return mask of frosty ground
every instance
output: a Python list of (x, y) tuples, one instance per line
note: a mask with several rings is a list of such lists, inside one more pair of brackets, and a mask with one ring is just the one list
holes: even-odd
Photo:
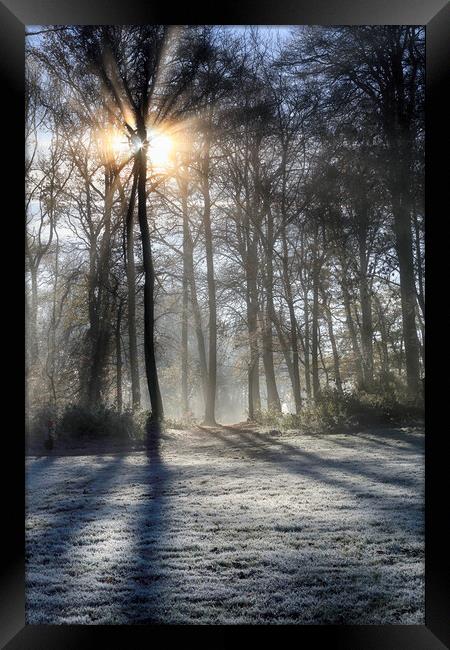
[(148, 623), (215, 624), (267, 623), (424, 624), (424, 485), (423, 432), (417, 429), (394, 429), (330, 435), (312, 435), (265, 433), (244, 427), (165, 432), (159, 451), (98, 455), (32, 457), (27, 459), (26, 580), (28, 624), (105, 624)]

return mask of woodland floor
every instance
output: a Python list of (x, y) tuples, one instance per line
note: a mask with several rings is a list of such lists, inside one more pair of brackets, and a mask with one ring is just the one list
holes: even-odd
[(165, 432), (159, 451), (149, 455), (141, 451), (111, 454), (27, 457), (26, 578), (28, 624), (180, 623), (185, 624), (282, 623), (357, 624), (424, 624), (424, 434), (420, 429), (394, 429), (330, 435), (269, 434), (239, 426)]

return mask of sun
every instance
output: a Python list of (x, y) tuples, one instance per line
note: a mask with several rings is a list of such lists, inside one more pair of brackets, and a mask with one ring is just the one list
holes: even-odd
[(172, 154), (174, 147), (173, 139), (169, 135), (151, 129), (148, 136), (148, 156), (153, 168), (158, 168), (160, 169), (168, 167), (171, 161)]
[[(150, 129), (148, 133), (146, 150), (149, 161), (154, 170), (163, 170), (168, 168), (171, 164), (175, 145), (173, 137), (164, 132), (154, 129)], [(135, 135), (130, 138), (125, 134), (117, 130), (110, 130), (102, 134), (101, 139), (101, 145), (104, 151), (111, 157), (117, 157), (121, 159), (125, 156), (136, 154), (140, 150), (143, 145), (139, 138)]]

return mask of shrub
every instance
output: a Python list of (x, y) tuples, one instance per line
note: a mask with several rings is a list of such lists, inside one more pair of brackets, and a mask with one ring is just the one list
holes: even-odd
[(58, 428), (62, 436), (74, 439), (112, 439), (118, 441), (127, 441), (135, 437), (136, 427), (131, 411), (120, 413), (114, 409), (101, 406), (95, 409), (89, 409), (79, 405), (70, 405), (65, 410), (60, 420)]
[(49, 428), (48, 425), (49, 421), (57, 422), (57, 411), (55, 407), (51, 405), (44, 405), (35, 411), (30, 418), (28, 432), (28, 440), (32, 443), (41, 443), (47, 437)]
[(186, 416), (179, 419), (173, 418), (165, 418), (164, 423), (164, 427), (168, 429), (172, 429), (183, 430), (191, 428), (196, 422), (195, 418)]
[(142, 442), (145, 440), (147, 423), (152, 413), (148, 410), (141, 409), (134, 412), (132, 415), (134, 422), (134, 439)]
[(400, 425), (420, 420), (423, 416), (423, 405), (418, 401), (411, 401), (395, 392), (390, 393), (386, 391), (374, 393), (370, 393), (359, 391), (341, 393), (336, 390), (329, 390), (325, 389), (315, 401), (304, 402), (300, 414), (282, 414), (278, 412), (260, 411), (254, 419), (263, 426), (276, 428), (280, 430), (296, 429), (303, 432), (316, 433), (323, 433), (362, 426)]
[(395, 393), (379, 392), (381, 393), (368, 393), (362, 391), (345, 396), (346, 407), (347, 411), (355, 420), (359, 425), (384, 424), (399, 424), (409, 423), (423, 417), (423, 406), (420, 402), (408, 400), (408, 399)]

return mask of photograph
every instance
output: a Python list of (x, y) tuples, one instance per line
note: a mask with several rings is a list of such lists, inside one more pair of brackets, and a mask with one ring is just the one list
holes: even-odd
[(425, 626), (425, 72), (426, 26), (413, 24), (273, 25), (55, 24), (25, 25), (25, 619), (26, 625), (370, 625)]

